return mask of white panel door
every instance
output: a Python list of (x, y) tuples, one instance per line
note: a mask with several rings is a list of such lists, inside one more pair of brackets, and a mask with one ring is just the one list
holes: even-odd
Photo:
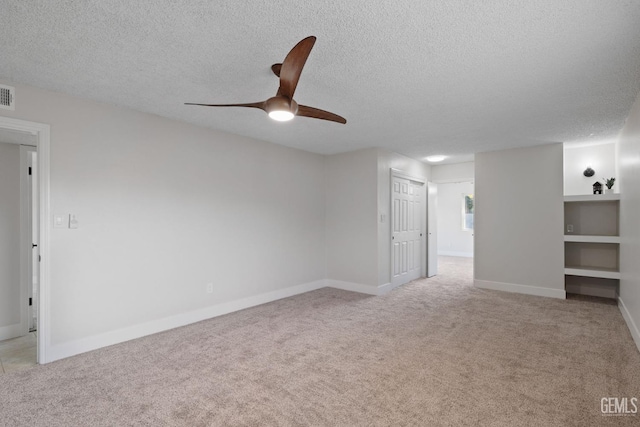
[(395, 176), (392, 179), (392, 204), (391, 208), (392, 224), (392, 275), (391, 282), (394, 287), (421, 277), (423, 249), (422, 251), (424, 204), (424, 184)]
[(428, 198), (427, 233), (428, 233), (427, 238), (427, 277), (432, 277), (436, 275), (438, 267), (437, 262), (438, 258), (437, 251), (437, 184), (429, 182), (428, 185), (428, 193), (427, 200)]

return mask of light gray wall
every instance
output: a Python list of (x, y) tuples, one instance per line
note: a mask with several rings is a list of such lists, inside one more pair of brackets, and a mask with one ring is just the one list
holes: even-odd
[(326, 161), (326, 236), (327, 278), (329, 279), (376, 287), (377, 283), (377, 235), (376, 214), (377, 204), (376, 179), (377, 149), (366, 149), (347, 153), (327, 156)]
[[(378, 286), (390, 284), (391, 276), (391, 226), (390, 222), (391, 214), (391, 177), (390, 170), (391, 168), (399, 170), (408, 175), (422, 178), (426, 181), (431, 180), (431, 167), (424, 163), (408, 157), (381, 149), (378, 149), (377, 172), (377, 189), (378, 215), (377, 219), (378, 227)], [(382, 215), (385, 218), (384, 223), (381, 219)], [(424, 255), (426, 260), (426, 252)]]
[(390, 168), (398, 169), (407, 174), (428, 180), (430, 176), (430, 166), (418, 161), (399, 154), (376, 148), (372, 148), (326, 157), (327, 229), (327, 278), (367, 286), (358, 289), (375, 294), (378, 287), (390, 283), (391, 244), (390, 239)]
[(0, 328), (20, 324), (20, 150), (19, 145), (0, 142)]
[[(605, 185), (605, 178), (617, 177), (613, 188), (615, 193), (619, 192), (620, 179), (617, 175), (616, 144), (613, 142), (603, 144), (574, 146), (565, 144), (564, 149), (564, 195), (576, 195), (593, 194), (592, 185), (597, 181)], [(582, 174), (589, 164), (595, 172), (594, 176), (590, 177), (586, 177)]]
[(620, 308), (631, 331), (637, 346), (640, 350), (640, 216), (640, 96), (638, 96), (620, 136), (619, 149), (620, 191), (621, 195), (620, 208), (620, 233), (621, 237), (620, 254), (620, 269), (621, 273), (620, 288)]
[(476, 286), (562, 298), (565, 294), (564, 289), (563, 195), (563, 149), (561, 143), (475, 154), (475, 196), (476, 200), (474, 264)]
[(431, 168), (432, 174), (431, 181), (435, 183), (446, 183), (466, 181), (474, 181), (475, 167), (474, 162), (465, 162), (460, 163), (437, 165), (432, 165)]
[[(51, 124), (51, 213), (75, 213), (79, 222), (78, 230), (51, 228), (51, 341), (54, 346), (131, 327), (198, 311), (205, 308), (324, 279), (325, 273), (325, 192), (323, 156), (181, 123), (160, 117), (3, 81), (16, 87), (16, 112), (0, 110), (1, 115)], [(208, 282), (214, 283), (214, 293), (204, 293)]]

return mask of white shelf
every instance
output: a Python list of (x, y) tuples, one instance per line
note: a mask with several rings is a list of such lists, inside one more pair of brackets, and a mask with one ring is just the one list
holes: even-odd
[(596, 194), (580, 195), (576, 195), (564, 196), (564, 202), (588, 202), (611, 201), (615, 201), (620, 200), (620, 193), (615, 193), (613, 194)]
[(605, 243), (620, 244), (620, 236), (610, 236), (588, 235), (564, 235), (564, 242), (575, 242), (598, 243)]
[(620, 272), (613, 269), (596, 268), (588, 267), (565, 267), (565, 275), (569, 275), (578, 276), (599, 278), (610, 279), (620, 279)]
[(573, 232), (564, 235), (565, 249), (565, 291), (579, 294), (615, 297), (621, 276), (619, 269), (619, 259), (621, 239), (619, 235), (619, 209), (620, 193), (598, 194), (568, 195), (564, 196), (564, 228), (572, 227)]

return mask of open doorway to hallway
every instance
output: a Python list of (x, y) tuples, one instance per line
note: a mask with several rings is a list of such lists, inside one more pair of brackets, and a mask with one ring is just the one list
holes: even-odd
[(457, 182), (437, 183), (437, 229), (438, 239), (437, 243), (439, 256), (445, 256), (469, 258), (473, 258), (474, 242), (474, 215), (475, 209), (474, 186), (473, 181), (461, 181)]
[[(50, 321), (49, 300), (50, 266), (49, 262), (50, 248), (50, 182), (49, 178), (50, 162), (50, 125), (8, 117), (0, 115), (0, 140), (8, 145), (36, 147), (37, 157), (37, 164), (32, 167), (32, 183), (37, 186), (37, 196), (31, 207), (38, 220), (37, 224), (33, 225), (26, 215), (19, 214), (18, 216), (27, 219), (20, 224), (19, 229), (24, 236), (30, 228), (33, 234), (30, 239), (18, 237), (20, 266), (18, 275), (22, 279), (15, 305), (10, 301), (8, 306), (13, 308), (7, 311), (13, 319), (7, 329), (0, 327), (0, 332), (6, 335), (1, 338), (8, 339), (7, 332), (15, 333), (15, 329), (27, 336), (29, 329), (29, 297), (32, 298), (32, 308), (36, 315), (37, 332), (32, 335), (36, 340), (37, 363), (46, 363), (52, 360), (49, 351), (51, 341), (49, 327)], [(29, 285), (35, 278), (37, 282), (36, 298), (29, 296)], [(22, 187), (26, 182), (24, 171), (20, 173)], [(27, 266), (37, 264), (37, 268), (28, 273)], [(15, 314), (19, 312), (17, 325), (15, 319)], [(4, 259), (0, 252), (0, 262)], [(21, 203), (21, 210), (26, 203)], [(19, 149), (22, 154), (27, 151)], [(15, 228), (7, 228), (7, 230), (15, 230)]]
[(37, 166), (37, 137), (31, 133), (0, 129), (0, 374), (35, 365), (37, 360), (37, 303), (39, 291), (38, 252), (39, 220)]

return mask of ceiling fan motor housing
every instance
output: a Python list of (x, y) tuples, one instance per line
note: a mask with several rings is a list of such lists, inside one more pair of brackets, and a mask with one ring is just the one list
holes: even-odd
[(276, 96), (271, 98), (266, 101), (265, 109), (268, 114), (274, 111), (286, 111), (290, 112), (295, 115), (297, 114), (298, 110), (298, 104), (294, 100), (281, 96)]

